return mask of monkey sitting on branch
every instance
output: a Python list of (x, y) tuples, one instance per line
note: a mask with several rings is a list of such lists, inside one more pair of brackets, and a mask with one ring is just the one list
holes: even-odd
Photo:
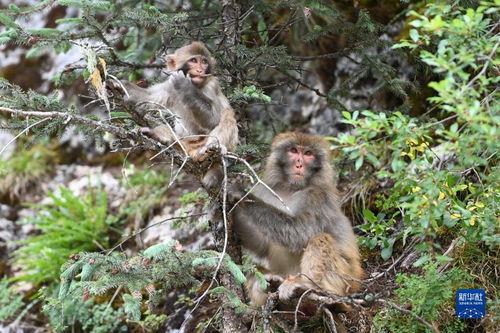
[[(280, 300), (290, 298), (297, 286), (322, 290), (332, 294), (342, 296), (360, 289), (359, 279), (364, 277), (355, 236), (350, 222), (341, 210), (334, 180), (334, 172), (329, 163), (329, 145), (323, 138), (304, 134), (288, 132), (278, 135), (273, 141), (262, 179), (275, 193), (259, 184), (252, 193), (247, 195), (238, 188), (233, 188), (230, 193), (232, 201), (238, 201), (233, 213), (234, 230), (241, 240), (243, 249), (255, 259), (256, 263), (262, 266), (264, 272), (280, 276), (286, 279), (279, 289)], [(256, 305), (264, 305), (268, 296), (260, 287), (256, 277), (250, 277), (246, 283), (250, 299)]]
[[(126, 102), (138, 109), (159, 110), (161, 114), (173, 120), (171, 125), (165, 121), (152, 129), (144, 128), (143, 133), (165, 144), (176, 143), (178, 148), (185, 153), (195, 161), (200, 162), (206, 159), (211, 150), (219, 149), (222, 154), (234, 150), (238, 142), (238, 130), (234, 111), (222, 91), (218, 80), (212, 73), (216, 62), (208, 50), (202, 42), (194, 42), (166, 56), (167, 67), (171, 72), (170, 76), (166, 81), (154, 85), (146, 89), (128, 82), (123, 82)], [(214, 163), (201, 182), (208, 187), (216, 186), (221, 177), (220, 165)], [(143, 113), (145, 117), (148, 112)]]

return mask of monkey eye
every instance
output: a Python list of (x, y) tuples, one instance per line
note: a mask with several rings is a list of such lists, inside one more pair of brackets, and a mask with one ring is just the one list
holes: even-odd
[(298, 151), (295, 147), (292, 147), (290, 150), (290, 152), (295, 154), (299, 152)]
[(202, 59), (202, 63), (204, 64), (208, 64), (208, 60), (206, 59)]
[(313, 154), (313, 152), (309, 150), (304, 153), (304, 154), (308, 156), (312, 156)]
[(197, 59), (193, 57), (194, 58), (191, 58), (190, 57), (189, 62), (193, 62), (196, 63), (197, 61)]

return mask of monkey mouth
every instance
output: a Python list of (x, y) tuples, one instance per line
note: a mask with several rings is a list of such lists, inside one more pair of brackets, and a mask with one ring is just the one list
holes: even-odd
[(304, 174), (302, 173), (293, 173), (291, 176), (291, 177), (296, 179), (299, 178), (304, 178)]
[(212, 76), (212, 74), (201, 74), (199, 75), (190, 75), (192, 79), (193, 78), (206, 78)]

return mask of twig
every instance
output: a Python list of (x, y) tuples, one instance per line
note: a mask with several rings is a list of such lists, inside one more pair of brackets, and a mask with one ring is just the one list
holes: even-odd
[(118, 287), (110, 300), (107, 305), (106, 308), (107, 309), (111, 306), (114, 300), (115, 300), (123, 286), (124, 285), (122, 285), (118, 286)]
[[(134, 133), (119, 127), (107, 124), (74, 114), (70, 114), (66, 112), (52, 111), (33, 111), (17, 110), (5, 107), (0, 107), (0, 111), (10, 113), (24, 118), (33, 117), (40, 117), (46, 119), (43, 121), (56, 118), (58, 119), (73, 120), (79, 123), (111, 133), (123, 138), (129, 138), (138, 139), (141, 137)], [(146, 137), (142, 137), (143, 141), (148, 141)], [(152, 143), (156, 141), (150, 140), (148, 142)]]
[(311, 288), (307, 290), (300, 296), (300, 297), (297, 303), (294, 314), (294, 326), (293, 330), (296, 331), (298, 330), (298, 314), (301, 303), (304, 298), (309, 292), (313, 291), (313, 289)]
[(497, 42), (488, 56), (487, 55), (486, 61), (483, 67), (479, 73), (460, 91), (459, 96), (461, 95), (468, 89), (472, 86), (475, 81), (479, 79), (479, 77), (485, 73), (488, 66), (491, 60), (493, 55), (495, 54), (496, 50), (500, 44), (500, 42)]
[(291, 79), (300, 85), (316, 93), (318, 96), (323, 97), (327, 97), (327, 95), (323, 93), (318, 89), (312, 87), (303, 82), (299, 79), (294, 77), (294, 76), (287, 73), (278, 69), (279, 68), (275, 68), (276, 70), (287, 77)]
[(228, 241), (228, 228), (226, 208), (227, 198), (227, 167), (225, 159), (221, 158), (223, 168), (223, 172), (224, 176), (223, 179), (223, 196), (222, 209), (224, 229), (224, 239), (223, 248), (218, 260), (217, 265), (210, 281), (210, 283), (203, 293), (195, 301), (195, 305), (189, 312), (181, 326), (181, 332), (187, 322), (187, 321), (191, 316), (193, 312), (197, 309), (203, 299), (209, 294), (214, 283), (216, 281), (217, 275), (222, 265), (226, 253)]
[[(0, 151), (0, 155), (5, 151), (7, 147), (21, 136), (24, 134), (27, 134), (29, 130), (30, 129), (35, 126), (45, 121), (49, 120), (47, 117), (46, 119), (42, 119), (28, 126), (19, 133), (8, 142)], [(0, 110), (2, 109), (0, 106)]]
[(329, 329), (331, 333), (337, 333), (336, 324), (333, 315), (326, 307), (322, 307), (322, 311), (325, 313), (329, 320), (327, 323), (328, 329)]
[(141, 229), (126, 237), (118, 244), (109, 250), (108, 251), (106, 255), (108, 255), (113, 252), (117, 248), (122, 246), (125, 242), (143, 232), (151, 228), (164, 223), (172, 220), (185, 219), (202, 216), (206, 215), (206, 213), (200, 213), (196, 214), (191, 215), (174, 217), (165, 219), (155, 223), (147, 226)]
[(8, 14), (11, 16), (27, 15), (28, 14), (34, 13), (34, 12), (43, 10), (48, 7), (52, 5), (55, 1), (56, 0), (49, 0), (45, 3), (43, 2), (37, 6), (30, 7), (30, 6), (24, 7), (27, 8), (26, 10), (17, 12), (15, 11), (10, 11)]
[(399, 311), (406, 314), (411, 316), (422, 324), (430, 329), (436, 333), (440, 333), (439, 329), (433, 325), (428, 322), (424, 319), (411, 311), (400, 306), (390, 301), (383, 299), (376, 299), (375, 301), (379, 303), (383, 304)]

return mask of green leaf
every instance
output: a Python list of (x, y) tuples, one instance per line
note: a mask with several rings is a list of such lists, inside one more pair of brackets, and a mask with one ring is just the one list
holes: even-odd
[(124, 294), (122, 298), (123, 298), (124, 302), (124, 309), (126, 313), (130, 316), (130, 320), (136, 322), (140, 320), (141, 318), (141, 313), (140, 309), (141, 305), (141, 301), (140, 300), (133, 297), (132, 295), (128, 294)]
[(378, 220), (376, 216), (375, 216), (373, 212), (372, 212), (368, 209), (364, 209), (363, 211), (363, 215), (366, 220), (372, 223), (376, 223)]
[(3, 23), (5, 26), (16, 29), (21, 29), (21, 27), (10, 18), (4, 14), (0, 12), (0, 23)]
[(417, 30), (415, 29), (411, 29), (409, 33), (409, 34), (411, 38), (414, 42), (417, 42), (419, 38), (419, 34)]
[(361, 155), (360, 158), (359, 156), (355, 163), (355, 170), (359, 170), (363, 164), (364, 160), (364, 156)]
[(418, 267), (424, 264), (430, 260), (430, 256), (428, 255), (422, 255), (413, 265), (414, 267)]
[(381, 252), (381, 256), (383, 260), (387, 260), (392, 256), (393, 248), (392, 246), (384, 248)]
[(246, 282), (246, 278), (245, 276), (237, 264), (236, 264), (231, 260), (229, 259), (225, 261), (229, 270), (234, 277), (237, 283), (241, 285), (242, 284)]

